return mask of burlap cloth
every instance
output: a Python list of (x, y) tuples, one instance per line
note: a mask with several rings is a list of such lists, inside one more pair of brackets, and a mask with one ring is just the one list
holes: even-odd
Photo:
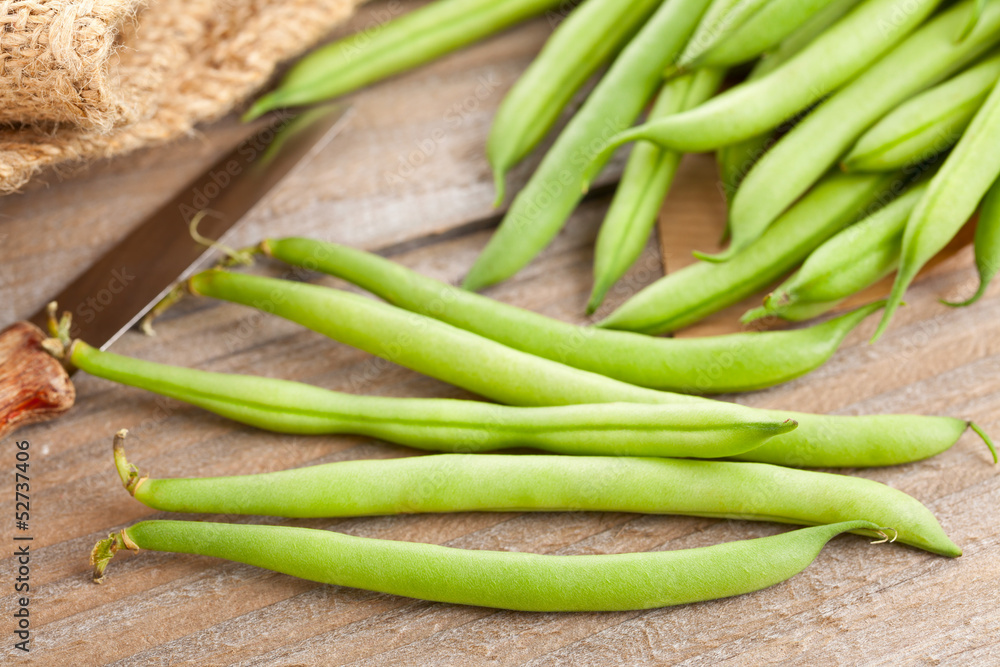
[(77, 160), (113, 156), (188, 133), (195, 124), (221, 118), (268, 81), (278, 64), (303, 52), (345, 19), (364, 0), (99, 0), (0, 0), (0, 195), (16, 190), (42, 168)]

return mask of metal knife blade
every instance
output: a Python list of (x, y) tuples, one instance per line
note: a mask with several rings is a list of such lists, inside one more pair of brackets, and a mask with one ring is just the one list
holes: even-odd
[[(200, 212), (204, 214), (198, 225), (200, 235), (219, 241), (283, 179), (303, 166), (344, 128), (349, 115), (349, 107), (327, 105), (297, 114), (277, 112), (258, 121), (244, 140), (180, 191), (101, 257), (54, 298), (61, 312), (69, 311), (73, 317), (72, 335), (104, 349), (143, 317), (176, 283), (204, 267), (216, 252), (195, 241), (189, 233), (189, 221)], [(29, 319), (44, 330), (47, 316), (44, 306)]]

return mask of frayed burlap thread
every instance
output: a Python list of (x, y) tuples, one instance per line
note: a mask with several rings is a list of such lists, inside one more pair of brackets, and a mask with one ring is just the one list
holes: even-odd
[(196, 124), (219, 119), (256, 92), (271, 78), (277, 65), (304, 52), (346, 19), (363, 0), (151, 0), (134, 21), (123, 22), (110, 78), (127, 96), (122, 122), (108, 131), (62, 124), (13, 127), (0, 130), (0, 195), (17, 190), (41, 169), (79, 160), (110, 157), (188, 134)]

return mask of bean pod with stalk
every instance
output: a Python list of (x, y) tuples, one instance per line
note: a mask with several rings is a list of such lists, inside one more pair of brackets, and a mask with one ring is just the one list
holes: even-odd
[[(565, 405), (585, 403), (628, 402), (715, 407), (718, 402), (707, 399), (650, 390), (530, 355), (436, 320), (335, 289), (219, 270), (198, 273), (186, 282), (191, 293), (250, 306), (296, 322), (319, 333), (499, 402), (517, 405)], [(859, 467), (889, 465), (927, 458), (952, 446), (970, 424), (954, 418), (905, 415), (846, 417), (765, 410), (759, 412), (769, 418), (797, 420), (799, 427), (741, 456), (745, 460), (785, 464), (802, 467)]]
[(119, 431), (114, 442), (115, 465), (125, 489), (141, 503), (159, 511), (198, 513), (257, 515), (296, 518), (346, 517), (472, 511), (587, 511), (668, 514), (813, 525), (833, 524), (859, 516), (880, 525), (893, 525), (899, 541), (943, 556), (960, 557), (962, 550), (949, 539), (931, 512), (913, 497), (873, 480), (762, 464), (661, 458), (443, 454), (396, 459), (345, 461), (261, 474), (208, 478), (153, 479), (128, 462), (124, 448), (126, 431)]
[(146, 550), (211, 556), (256, 566), (308, 580), (432, 601), (525, 611), (613, 611), (647, 609), (708, 600), (756, 591), (784, 581), (806, 568), (833, 537), (853, 530), (892, 531), (867, 521), (852, 521), (796, 530), (778, 535), (685, 550), (622, 554), (568, 556), (458, 549), (434, 545), (359, 537), (307, 528), (184, 521), (153, 520), (141, 522), (118, 531), (96, 545), (91, 555), (95, 581), (101, 583), (109, 560), (120, 550)]

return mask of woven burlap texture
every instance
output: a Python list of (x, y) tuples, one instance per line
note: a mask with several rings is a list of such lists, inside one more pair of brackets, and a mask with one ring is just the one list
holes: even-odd
[[(215, 120), (231, 111), (270, 79), (277, 65), (309, 48), (349, 16), (362, 0), (152, 0), (130, 20), (135, 7), (131, 0), (118, 0), (118, 19), (103, 22), (108, 28), (104, 64), (88, 63), (98, 75), (91, 84), (74, 84), (68, 70), (61, 79), (77, 89), (76, 101), (100, 100), (99, 104), (84, 112), (80, 104), (73, 113), (84, 114), (72, 125), (56, 110), (16, 119), (24, 123), (0, 128), (0, 195), (15, 191), (43, 168), (78, 160), (109, 157), (172, 139), (190, 132), (196, 124)], [(18, 10), (36, 16), (50, 16), (54, 25), (60, 17), (20, 6), (34, 4), (43, 8), (59, 5), (76, 17), (86, 15), (88, 20), (74, 21), (75, 25), (92, 32), (96, 9), (116, 4), (108, 0), (16, 2), (0, 0), (0, 16), (16, 17)], [(8, 57), (7, 40), (18, 24), (9, 22), (0, 25), (0, 57)], [(111, 129), (83, 119), (88, 114), (114, 119)], [(71, 39), (67, 42), (77, 54), (89, 52), (85, 40)], [(52, 110), (73, 96), (54, 94)], [(37, 24), (38, 45), (45, 27)], [(21, 100), (19, 114), (31, 105)], [(3, 94), (19, 98), (18, 89)], [(50, 36), (45, 50), (53, 52)], [(26, 44), (23, 34), (16, 41)]]

